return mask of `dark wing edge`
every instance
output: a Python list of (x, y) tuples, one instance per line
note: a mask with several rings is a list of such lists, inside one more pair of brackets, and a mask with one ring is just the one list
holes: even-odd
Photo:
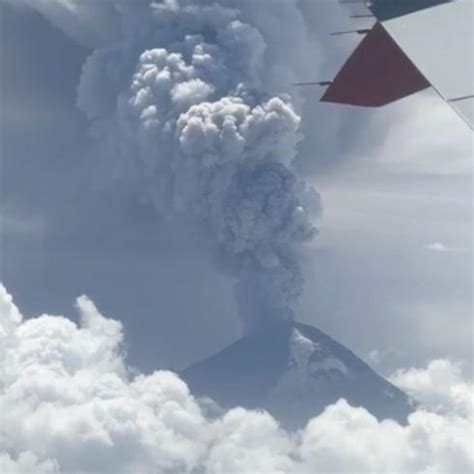
[(449, 3), (454, 0), (372, 0), (371, 2), (367, 2), (367, 6), (379, 21), (384, 21), (388, 20), (433, 7), (446, 3)]

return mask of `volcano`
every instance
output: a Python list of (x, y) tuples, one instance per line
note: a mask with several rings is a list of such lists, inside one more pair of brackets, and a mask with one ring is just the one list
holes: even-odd
[(378, 374), (352, 352), (315, 327), (296, 322), (274, 323), (251, 335), (243, 337), (216, 354), (184, 370), (181, 375), (195, 395), (210, 397), (223, 408), (241, 406), (251, 409), (265, 409), (281, 422), (283, 426), (293, 429), (303, 427), (310, 418), (321, 413), (325, 407), (342, 398), (352, 405), (364, 407), (379, 419), (393, 419), (404, 424), (408, 415), (413, 409), (413, 401), (404, 393)]

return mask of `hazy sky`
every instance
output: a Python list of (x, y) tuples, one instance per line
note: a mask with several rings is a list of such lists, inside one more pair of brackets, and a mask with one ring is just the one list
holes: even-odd
[[(318, 88), (302, 90), (303, 99), (288, 86), (295, 80), (330, 80), (359, 38), (329, 36), (350, 26), (347, 13), (333, 0), (224, 0), (206, 2), (190, 0), (0, 0), (0, 144), (1, 148), (0, 257), (0, 472), (43, 474), (57, 472), (374, 472), (472, 472), (472, 259), (472, 131), (430, 90), (375, 111), (320, 103)], [(200, 400), (173, 371), (214, 353), (241, 336), (243, 317), (281, 317), (291, 311), (301, 280), (300, 265), (307, 284), (296, 317), (319, 328), (356, 353), (419, 403), (403, 425), (373, 417), (370, 406), (353, 408), (342, 398), (296, 432), (288, 432), (268, 412), (237, 407), (222, 411), (211, 399)], [(319, 352), (329, 381), (337, 360), (293, 329), (287, 373), (299, 372), (297, 395), (306, 386), (312, 354)], [(295, 180), (288, 164), (297, 144), (299, 113), (304, 137), (298, 147), (293, 168), (318, 191), (322, 210), (316, 223), (320, 233), (314, 241), (300, 242), (313, 233), (308, 202), (317, 196)], [(237, 305), (233, 287), (238, 277), (240, 301)], [(370, 383), (359, 387), (372, 400)], [(93, 128), (78, 106), (93, 118)], [(345, 374), (357, 381), (357, 370)]]
[[(2, 175), (0, 216), (2, 243), (1, 278), (25, 314), (31, 317), (44, 311), (69, 314), (73, 298), (86, 292), (104, 312), (122, 320), (126, 326), (127, 344), (132, 363), (146, 370), (159, 367), (180, 367), (213, 353), (239, 336), (240, 326), (234, 305), (231, 279), (214, 270), (203, 242), (182, 224), (164, 223), (127, 188), (108, 186), (101, 177), (87, 131), (87, 121), (75, 106), (75, 92), (82, 65), (89, 51), (73, 42), (36, 13), (1, 4), (1, 129)], [(472, 347), (472, 134), (448, 106), (429, 91), (376, 111), (318, 104), (318, 90), (308, 90), (303, 122), (306, 137), (296, 166), (321, 194), (324, 211), (318, 222), (320, 237), (305, 249), (306, 291), (300, 317), (327, 332), (384, 372), (398, 366), (420, 364), (439, 356), (460, 359), (470, 368)], [(327, 33), (339, 20), (328, 8), (316, 16), (308, 15), (318, 48), (306, 53), (315, 60), (320, 76), (301, 79), (327, 79), (339, 61), (339, 56), (326, 56), (321, 45), (328, 45)], [(335, 44), (339, 55), (351, 46), (347, 43)]]

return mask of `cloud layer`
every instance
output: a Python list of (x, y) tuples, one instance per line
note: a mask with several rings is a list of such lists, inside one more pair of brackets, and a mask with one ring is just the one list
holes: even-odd
[(154, 472), (263, 473), (374, 472), (415, 472), (420, 473), (471, 472), (474, 464), (471, 442), (473, 386), (462, 379), (459, 367), (447, 361), (434, 361), (427, 368), (398, 371), (391, 379), (426, 405), (411, 414), (407, 427), (390, 420), (379, 421), (364, 409), (351, 407), (342, 399), (308, 422), (306, 428), (296, 433), (285, 432), (268, 413), (236, 408), (223, 413), (209, 401), (196, 400), (176, 374), (165, 370), (146, 375), (128, 368), (121, 346), (124, 340), (121, 324), (100, 314), (92, 301), (84, 296), (77, 299), (78, 323), (63, 316), (42, 315), (25, 321), (5, 288), (0, 286), (0, 304), (2, 361), (0, 410), (2, 417), (0, 432), (0, 471), (7, 473), (100, 472), (149, 473)]

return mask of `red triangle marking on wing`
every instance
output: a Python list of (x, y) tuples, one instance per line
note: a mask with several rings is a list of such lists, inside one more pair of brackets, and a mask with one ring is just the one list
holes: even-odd
[(380, 23), (376, 23), (343, 66), (321, 99), (322, 102), (331, 102), (362, 106), (376, 107), (384, 105), (429, 87), (431, 85), (391, 37)]

